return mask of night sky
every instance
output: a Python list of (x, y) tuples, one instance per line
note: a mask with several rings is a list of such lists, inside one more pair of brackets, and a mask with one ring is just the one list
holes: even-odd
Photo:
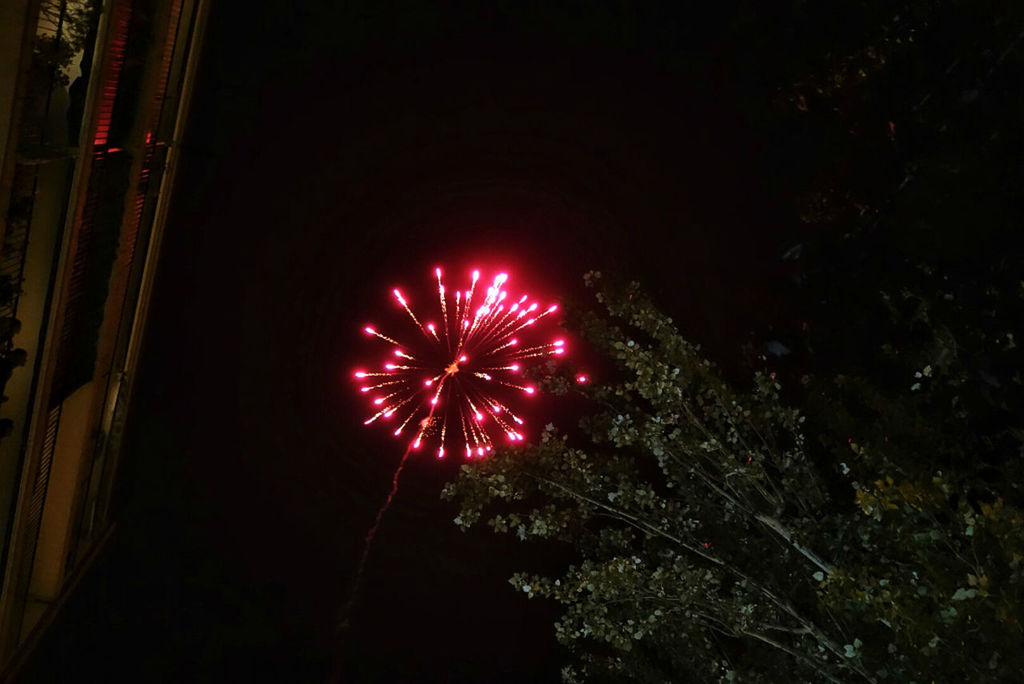
[[(367, 429), (350, 372), (374, 350), (359, 330), (382, 310), (393, 310), (390, 288), (429, 292), (431, 268), (505, 267), (513, 274), (513, 289), (525, 288), (544, 302), (584, 295), (581, 276), (589, 268), (612, 270), (642, 281), (691, 339), (730, 353), (784, 306), (769, 297), (789, 219), (759, 128), (744, 103), (765, 96), (751, 74), (736, 74), (737, 45), (723, 37), (736, 16), (721, 8), (634, 11), (631, 5), (480, 3), (425, 9), (394, 3), (319, 2), (213, 2), (135, 395), (117, 499), (120, 526), (113, 544), (85, 581), (26, 673), (25, 681), (108, 681), (114, 676), (140, 681), (324, 681), (330, 671), (333, 621), (345, 597), (363, 537), (389, 485), (403, 447), (384, 430)], [(565, 556), (484, 532), (461, 534), (452, 523), (454, 508), (437, 497), (459, 463), (413, 459), (377, 538), (346, 650), (346, 682), (555, 681), (565, 658), (553, 640), (554, 607), (515, 593), (506, 580), (516, 570), (542, 570)]]

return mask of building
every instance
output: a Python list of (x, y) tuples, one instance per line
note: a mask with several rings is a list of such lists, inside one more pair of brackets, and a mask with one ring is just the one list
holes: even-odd
[(12, 678), (82, 575), (117, 528), (109, 506), (167, 207), (174, 179), (177, 147), (186, 117), (207, 11), (207, 0), (5, 0), (0, 5), (0, 375), (4, 398), (0, 411), (0, 681)]

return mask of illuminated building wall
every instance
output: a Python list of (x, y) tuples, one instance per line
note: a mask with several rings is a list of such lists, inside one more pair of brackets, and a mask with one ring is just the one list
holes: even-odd
[(14, 673), (115, 528), (109, 505), (174, 170), (206, 14), (206, 0), (15, 0), (0, 3), (0, 251), (0, 372), (5, 400), (0, 406), (0, 574), (0, 680)]

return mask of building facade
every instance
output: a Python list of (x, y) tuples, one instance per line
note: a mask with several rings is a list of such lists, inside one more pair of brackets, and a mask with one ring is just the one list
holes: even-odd
[(0, 427), (0, 680), (12, 678), (77, 582), (117, 528), (110, 506), (122, 439), (177, 158), (207, 12), (207, 0), (5, 0), (0, 3), (0, 381), (3, 385)]

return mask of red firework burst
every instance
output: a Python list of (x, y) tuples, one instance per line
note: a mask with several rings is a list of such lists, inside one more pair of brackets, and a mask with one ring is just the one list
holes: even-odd
[(558, 310), (555, 304), (543, 310), (525, 294), (515, 300), (504, 288), (509, 276), (503, 272), (496, 276), (481, 300), (477, 288), (480, 272), (474, 269), (469, 289), (447, 292), (440, 267), (436, 269), (436, 276), (440, 317), (438, 322), (421, 322), (399, 289), (392, 290), (395, 301), (403, 308), (420, 333), (411, 344), (404, 344), (368, 325), (363, 332), (391, 345), (391, 358), (377, 371), (356, 371), (355, 378), (361, 382), (360, 392), (370, 395), (375, 413), (364, 422), (368, 425), (378, 420), (395, 421), (394, 436), (415, 432), (410, 449), (418, 449), (424, 441), (437, 439), (437, 458), (444, 458), (447, 447), (456, 441), (464, 448), (467, 458), (482, 457), (493, 449), (493, 439), (503, 434), (510, 442), (523, 441), (523, 420), (509, 405), (518, 394), (534, 395), (535, 388), (518, 379), (526, 359), (565, 354), (565, 342), (559, 338), (545, 344), (523, 344), (518, 336), (528, 336), (536, 322)]

